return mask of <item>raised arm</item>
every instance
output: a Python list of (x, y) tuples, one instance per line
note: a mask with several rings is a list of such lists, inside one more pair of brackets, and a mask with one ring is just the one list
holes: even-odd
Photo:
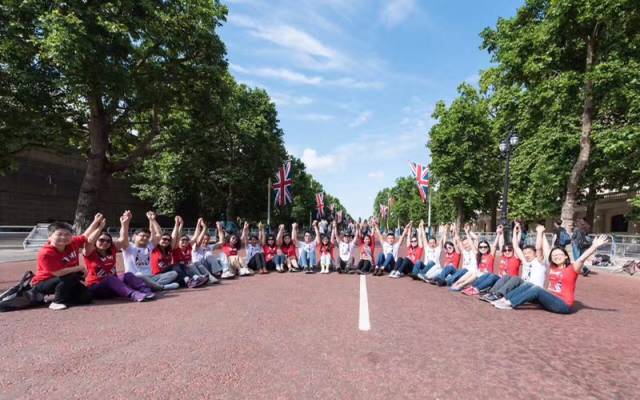
[(172, 242), (170, 247), (174, 249), (178, 247), (182, 229), (183, 223), (183, 219), (179, 216), (175, 216), (175, 222), (173, 230), (171, 234), (171, 240)]
[(498, 225), (496, 229), (496, 237), (492, 246), (491, 247), (491, 254), (495, 256), (497, 251), (501, 251), (502, 247), (504, 244), (504, 228), (502, 225)]
[(315, 234), (315, 240), (318, 246), (319, 245), (321, 244), (320, 231), (319, 233), (318, 221), (316, 221), (314, 220), (312, 224)]
[(88, 238), (95, 231), (101, 231), (100, 226), (101, 223), (104, 218), (104, 217), (101, 213), (97, 213), (94, 217), (94, 219), (92, 222), (83, 233), (82, 235), (86, 238)]
[(159, 224), (156, 220), (156, 214), (152, 211), (147, 211), (146, 215), (149, 221), (149, 229), (151, 233), (151, 239), (150, 237), (151, 242), (154, 246), (158, 244), (161, 238), (162, 234), (162, 230)]
[(217, 221), (216, 224), (216, 228), (218, 239), (218, 243), (222, 245), (224, 242), (225, 238), (225, 234), (223, 226), (221, 221)]
[(449, 223), (443, 226), (442, 233), (440, 240), (439, 245), (441, 249), (444, 247), (444, 243), (447, 241), (450, 229)]
[(515, 255), (520, 259), (522, 263), (527, 263), (523, 252), (520, 246), (520, 241), (522, 232), (521, 231), (521, 227), (519, 222), (515, 222), (513, 231), (512, 236), (512, 247), (513, 245)]
[(408, 241), (408, 244), (410, 244), (410, 234), (413, 222), (414, 221), (410, 221), (405, 227), (402, 234), (400, 239), (399, 242), (400, 244), (406, 237)]
[(249, 226), (249, 225), (248, 221), (245, 221), (241, 235), (241, 242), (244, 247), (246, 247), (248, 242)]
[(197, 243), (199, 243), (198, 239), (201, 234), (203, 230), (202, 225), (202, 218), (198, 218), (195, 229), (193, 234), (190, 238), (190, 245), (192, 246)]
[(278, 246), (282, 246), (284, 233), (284, 228), (285, 228), (284, 224), (280, 224), (279, 227), (278, 232), (276, 238), (276, 245)]
[(292, 225), (292, 231), (291, 235), (292, 241), (296, 246), (297, 248), (298, 238), (298, 224), (294, 222)]
[(573, 266), (575, 272), (580, 273), (581, 270), (586, 260), (590, 258), (597, 250), (600, 247), (605, 244), (609, 241), (607, 235), (600, 235), (594, 239), (591, 246), (576, 260), (574, 261)]
[(417, 231), (417, 235), (418, 243), (419, 248), (424, 248), (427, 242), (426, 243), (425, 235), (424, 222), (425, 221), (421, 220), (418, 227)]
[(544, 260), (548, 258), (550, 251), (550, 244), (546, 239), (544, 235), (545, 231), (545, 226), (538, 224), (536, 227), (536, 255), (539, 261), (544, 263)]
[(338, 230), (336, 221), (334, 220), (332, 223), (331, 237), (330, 241), (332, 242), (330, 243), (336, 244), (338, 241), (337, 230)]
[(478, 251), (478, 243), (477, 241), (478, 235), (476, 235), (472, 232), (470, 223), (469, 225), (467, 222), (464, 226), (464, 230), (466, 238), (470, 241), (473, 253), (477, 253)]
[(384, 239), (380, 231), (378, 222), (377, 224), (376, 222), (375, 224), (373, 224), (374, 235), (377, 236), (377, 237), (380, 242), (380, 243), (384, 243)]
[(459, 235), (459, 229), (456, 223), (453, 226), (453, 241), (455, 250), (457, 253), (461, 253), (463, 247), (462, 247)]
[(132, 218), (132, 213), (127, 209), (120, 218), (120, 231), (119, 238), (113, 242), (114, 247), (115, 245), (116, 250), (120, 250), (128, 246), (129, 242), (129, 238), (128, 234), (129, 232), (130, 222)]
[(87, 237), (83, 250), (83, 254), (87, 255), (91, 254), (95, 249), (95, 245), (97, 240), (100, 235), (106, 224), (106, 220), (103, 216), (95, 230), (94, 228)]

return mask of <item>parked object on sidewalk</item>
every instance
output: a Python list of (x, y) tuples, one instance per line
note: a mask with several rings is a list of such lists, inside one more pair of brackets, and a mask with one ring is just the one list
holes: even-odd
[(597, 266), (604, 267), (613, 265), (611, 261), (611, 257), (609, 255), (603, 254), (599, 254), (594, 257), (592, 264), (593, 266)]
[(622, 270), (630, 275), (634, 275), (640, 263), (640, 261), (629, 260), (623, 265)]
[(18, 283), (1, 294), (0, 295), (0, 312), (14, 311), (27, 308), (31, 306), (43, 303), (44, 299), (42, 295), (33, 290), (31, 286), (31, 280), (34, 275), (32, 271), (26, 271)]

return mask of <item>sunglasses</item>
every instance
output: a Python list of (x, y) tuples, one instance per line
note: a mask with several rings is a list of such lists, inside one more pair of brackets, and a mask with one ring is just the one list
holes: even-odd
[(479, 249), (488, 249), (489, 247), (490, 246), (482, 245), (484, 246), (479, 246)]
[(513, 249), (505, 249), (502, 251), (507, 252), (513, 252)]

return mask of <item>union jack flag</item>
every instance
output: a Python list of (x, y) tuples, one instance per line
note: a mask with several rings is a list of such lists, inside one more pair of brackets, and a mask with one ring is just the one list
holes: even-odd
[(336, 212), (336, 223), (338, 224), (342, 223), (343, 217), (343, 211), (341, 210)]
[(291, 161), (289, 160), (277, 171), (275, 183), (271, 186), (275, 191), (275, 204), (281, 207), (292, 203), (292, 193), (291, 189), (293, 183), (292, 178)]
[(325, 213), (324, 212), (324, 193), (317, 193), (316, 196), (317, 213), (318, 219), (323, 218)]
[(427, 199), (427, 194), (429, 190), (429, 180), (431, 176), (430, 171), (428, 166), (424, 166), (410, 161), (410, 167), (413, 174), (416, 180), (421, 198), (424, 203)]
[(388, 215), (388, 213), (389, 207), (384, 205), (380, 204), (380, 214), (382, 219), (386, 219)]

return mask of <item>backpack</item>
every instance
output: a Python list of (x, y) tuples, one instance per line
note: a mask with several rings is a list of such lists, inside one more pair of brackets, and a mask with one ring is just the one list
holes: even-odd
[(13, 311), (30, 307), (31, 306), (42, 303), (44, 299), (43, 295), (35, 291), (31, 286), (31, 281), (34, 275), (32, 271), (26, 271), (21, 279), (19, 283), (0, 294), (0, 312)]
[(558, 240), (558, 244), (562, 247), (566, 246), (571, 243), (571, 238), (567, 231), (563, 228), (561, 229), (560, 230)]

